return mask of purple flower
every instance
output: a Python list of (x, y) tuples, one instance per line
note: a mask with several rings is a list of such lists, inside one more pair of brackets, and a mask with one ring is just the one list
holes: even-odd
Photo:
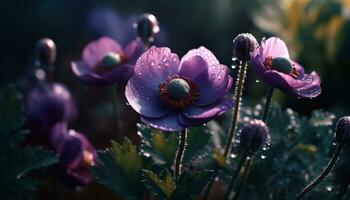
[(167, 131), (180, 131), (187, 127), (202, 125), (232, 108), (233, 104), (232, 100), (224, 97), (232, 86), (233, 79), (230, 77), (228, 68), (224, 65), (220, 64), (211, 51), (203, 47), (189, 51), (180, 61), (177, 55), (171, 52), (170, 48), (159, 48), (153, 47), (139, 57), (135, 66), (135, 73), (129, 80), (127, 84), (125, 94), (129, 103), (141, 116), (141, 120), (145, 123), (156, 128)]
[(313, 98), (317, 96), (321, 93), (320, 78), (314, 70), (311, 74), (305, 74), (303, 67), (294, 61), (290, 59), (287, 47), (285, 43), (281, 39), (274, 37), (272, 37), (266, 40), (263, 39), (260, 47), (255, 50), (251, 55), (251, 59), (252, 63), (254, 69), (262, 80), (268, 84), (292, 96), (306, 98)]
[(66, 124), (57, 124), (52, 130), (50, 134), (50, 143), (51, 147), (54, 151), (58, 153), (59, 157), (59, 164), (61, 168), (64, 173), (64, 177), (67, 182), (71, 185), (76, 186), (81, 185), (85, 185), (91, 182), (92, 178), (90, 173), (90, 169), (95, 163), (97, 158), (96, 151), (89, 141), (84, 135), (73, 130), (67, 130)]
[(108, 37), (102, 37), (95, 41), (90, 42), (84, 49), (82, 55), (82, 60), (77, 62), (72, 62), (72, 69), (75, 75), (82, 81), (87, 84), (92, 85), (106, 85), (114, 83), (118, 81), (126, 82), (132, 75), (134, 70), (133, 68), (135, 63), (137, 59), (143, 52), (143, 43), (139, 40), (135, 40), (131, 42), (127, 45), (125, 49), (122, 49), (118, 43), (112, 39)]
[(61, 84), (54, 83), (52, 84), (42, 84), (30, 90), (26, 97), (25, 104), (25, 114), (26, 120), (25, 127), (33, 134), (40, 136), (47, 135), (50, 130), (56, 123), (61, 122), (69, 122), (75, 117), (76, 113), (76, 109), (74, 101), (69, 91)]

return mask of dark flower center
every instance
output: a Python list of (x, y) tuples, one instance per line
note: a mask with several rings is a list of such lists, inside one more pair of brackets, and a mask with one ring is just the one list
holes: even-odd
[(121, 60), (121, 56), (119, 54), (111, 52), (107, 52), (109, 53), (106, 53), (102, 59), (102, 65), (104, 65), (106, 67), (113, 67), (119, 64), (120, 64)]
[(159, 86), (159, 93), (162, 100), (167, 106), (178, 109), (182, 109), (192, 104), (199, 96), (199, 89), (197, 85), (187, 77), (183, 77), (181, 78), (177, 75), (172, 76), (174, 77), (169, 77), (166, 81), (162, 82)]
[(297, 77), (299, 73), (298, 72), (295, 68), (293, 63), (290, 60), (290, 59), (283, 57), (278, 57), (274, 58), (270, 57), (267, 57), (264, 62), (265, 67), (270, 70), (275, 70), (291, 76), (294, 78), (296, 78)]
[(98, 65), (96, 66), (95, 70), (98, 74), (102, 74), (107, 72), (111, 70), (116, 67), (124, 61), (124, 58), (120, 54), (113, 52), (107, 52), (102, 58), (102, 59)]

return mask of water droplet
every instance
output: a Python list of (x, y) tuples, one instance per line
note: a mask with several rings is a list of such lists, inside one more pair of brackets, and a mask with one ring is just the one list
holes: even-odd
[(268, 157), (265, 155), (261, 155), (261, 157), (260, 155), (261, 159), (266, 159)]
[(258, 79), (256, 79), (255, 82), (258, 83), (261, 81)]
[(142, 75), (142, 72), (138, 72), (138, 75)]
[(156, 63), (154, 62), (156, 61), (152, 60), (150, 62), (150, 66), (154, 67)]
[(327, 186), (326, 189), (329, 193), (330, 192), (332, 191), (332, 187), (331, 186)]
[(223, 105), (222, 108), (222, 109), (226, 110), (224, 109), (227, 109), (227, 106), (225, 105)]
[(157, 68), (160, 69), (162, 68), (162, 65), (160, 64), (158, 64)]
[(126, 104), (127, 106), (131, 106), (130, 105), (127, 101)]
[(170, 65), (169, 61), (168, 61), (164, 62), (164, 64), (165, 66), (169, 66)]
[(238, 155), (233, 153), (229, 156), (232, 158), (236, 158), (237, 156)]
[(333, 142), (332, 145), (335, 146), (338, 144), (335, 142)]
[(220, 80), (222, 79), (222, 76), (220, 75), (219, 74), (217, 79)]

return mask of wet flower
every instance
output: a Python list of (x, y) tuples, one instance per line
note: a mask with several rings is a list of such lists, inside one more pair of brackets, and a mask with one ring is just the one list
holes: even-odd
[(260, 120), (251, 120), (241, 128), (239, 135), (240, 144), (243, 149), (254, 152), (260, 149), (264, 144), (265, 146), (268, 141), (268, 128), (264, 122)]
[(37, 64), (41, 66), (50, 67), (55, 63), (56, 59), (56, 46), (53, 40), (49, 38), (42, 38), (37, 42), (36, 49)]
[(294, 61), (290, 59), (287, 47), (285, 43), (281, 39), (274, 37), (267, 39), (268, 40), (263, 39), (259, 48), (255, 49), (257, 50), (251, 54), (251, 59), (254, 69), (262, 80), (268, 84), (292, 96), (300, 97), (305, 98), (313, 98), (317, 96), (321, 93), (320, 78), (314, 70), (311, 74), (305, 74), (303, 67)]
[(84, 135), (73, 130), (66, 131), (62, 126), (55, 129), (56, 132), (51, 135), (57, 134), (56, 135), (62, 134), (57, 141), (60, 145), (56, 151), (59, 155), (59, 164), (62, 168), (64, 172), (64, 178), (70, 185), (74, 186), (78, 186), (85, 185), (91, 182), (92, 178), (90, 171), (91, 166), (95, 164), (97, 157), (95, 149), (89, 141)]
[(77, 77), (82, 81), (87, 84), (92, 85), (106, 85), (114, 83), (118, 81), (126, 82), (132, 75), (134, 70), (133, 69), (135, 63), (137, 59), (143, 52), (143, 45), (141, 41), (135, 40), (131, 42), (123, 49), (121, 47), (117, 42), (112, 39), (108, 37), (102, 37), (97, 40), (90, 42), (84, 49), (82, 55), (82, 60), (77, 62), (72, 62), (72, 70)]
[(30, 90), (26, 96), (25, 101), (25, 115), (26, 119), (25, 128), (29, 129), (30, 132), (37, 135), (47, 134), (54, 125), (59, 122), (68, 122), (74, 118), (76, 114), (76, 109), (73, 98), (68, 90), (61, 84), (54, 83), (52, 84), (42, 84)]
[(337, 123), (335, 134), (336, 141), (339, 143), (345, 142), (345, 144), (350, 144), (350, 116), (345, 116), (341, 118), (340, 118)]
[(171, 52), (169, 48), (161, 48), (151, 47), (148, 51), (141, 55), (135, 66), (135, 73), (129, 80), (127, 84), (125, 94), (129, 103), (141, 116), (141, 120), (145, 123), (156, 128), (167, 131), (180, 131), (187, 127), (202, 125), (232, 108), (234, 102), (229, 98), (224, 97), (231, 87), (233, 81), (226, 66), (219, 63), (215, 56), (207, 49), (203, 47), (189, 51), (180, 61), (177, 55)]
[(249, 61), (250, 59), (250, 53), (254, 51), (258, 47), (258, 43), (254, 36), (248, 33), (241, 33), (234, 38), (233, 43), (233, 54), (238, 60), (243, 61)]

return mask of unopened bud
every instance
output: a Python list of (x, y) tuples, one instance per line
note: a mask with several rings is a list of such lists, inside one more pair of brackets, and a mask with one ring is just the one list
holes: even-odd
[(53, 40), (49, 38), (42, 38), (37, 42), (36, 51), (36, 60), (38, 65), (44, 67), (52, 67), (56, 60), (56, 46)]
[(238, 60), (243, 61), (249, 61), (250, 59), (250, 53), (254, 51), (258, 46), (258, 43), (255, 37), (252, 35), (248, 33), (241, 33), (234, 38), (233, 43), (233, 54)]
[(337, 123), (335, 134), (336, 142), (339, 143), (343, 143), (343, 142), (348, 145), (349, 143), (350, 145), (350, 116), (345, 116), (341, 118), (340, 118)]
[(240, 144), (242, 148), (249, 151), (254, 152), (260, 149), (263, 145), (267, 143), (268, 135), (268, 128), (264, 122), (260, 120), (251, 120), (251, 121), (244, 125), (241, 129), (239, 138), (240, 140)]
[(155, 34), (156, 34), (160, 31), (157, 19), (153, 14), (149, 14), (147, 13), (145, 14), (144, 14), (140, 17), (135, 25), (138, 35), (144, 42), (152, 42), (154, 39)]

